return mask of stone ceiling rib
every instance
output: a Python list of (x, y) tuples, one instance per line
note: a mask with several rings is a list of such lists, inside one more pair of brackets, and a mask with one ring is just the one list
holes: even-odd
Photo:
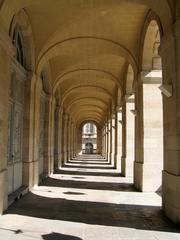
[(66, 77), (71, 77), (74, 73), (81, 72), (98, 72), (106, 75), (118, 85), (118, 88), (119, 86), (122, 91), (122, 87), (120, 82), (118, 78), (109, 72), (104, 70), (98, 69), (75, 69), (73, 70), (72, 70), (68, 72), (65, 73), (56, 80), (54, 87), (54, 91), (56, 91), (57, 88), (60, 83), (66, 80)]
[(108, 107), (106, 102), (105, 102), (100, 99), (93, 97), (87, 97), (85, 98), (79, 98), (73, 101), (68, 105), (70, 106), (67, 106), (67, 111), (71, 111), (69, 110), (75, 106), (73, 105), (78, 105), (78, 106), (83, 103), (83, 104), (87, 104), (87, 105), (91, 104), (95, 105), (93, 104), (97, 104), (100, 108), (108, 110), (107, 109)]
[(70, 89), (65, 93), (64, 94), (62, 97), (62, 104), (63, 104), (67, 97), (73, 93), (71, 92), (77, 92), (77, 95), (80, 89), (82, 90), (86, 90), (90, 91), (97, 90), (97, 88), (99, 92), (104, 92), (102, 93), (106, 94), (111, 98), (113, 98), (112, 94), (106, 90), (106, 89), (94, 86), (77, 86), (79, 87), (75, 87)]
[(78, 36), (80, 37), (76, 37), (62, 40), (61, 42), (56, 42), (46, 49), (42, 50), (42, 52), (39, 57), (37, 61), (37, 71), (36, 69), (37, 73), (40, 66), (41, 68), (41, 62), (43, 62), (43, 64), (50, 59), (58, 55), (58, 51), (59, 53), (63, 47), (62, 45), (69, 42), (84, 40), (86, 41), (89, 40), (94, 40), (97, 44), (97, 41), (103, 42), (107, 42), (107, 43), (112, 46), (108, 48), (117, 49), (119, 56), (120, 56), (128, 60), (135, 69), (137, 69), (137, 64), (135, 56), (132, 54), (128, 48), (117, 42), (110, 39), (103, 38), (99, 37), (91, 36)]

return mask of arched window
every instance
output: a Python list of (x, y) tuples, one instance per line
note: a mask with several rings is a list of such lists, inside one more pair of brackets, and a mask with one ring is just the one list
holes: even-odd
[(16, 58), (19, 63), (23, 66), (24, 66), (24, 55), (23, 50), (22, 37), (20, 31), (18, 27), (17, 26), (14, 30), (13, 35), (13, 45), (15, 46), (16, 50)]
[(95, 128), (94, 124), (91, 123), (87, 123), (85, 126), (85, 130), (84, 128), (85, 133), (90, 134), (94, 134), (95, 132)]

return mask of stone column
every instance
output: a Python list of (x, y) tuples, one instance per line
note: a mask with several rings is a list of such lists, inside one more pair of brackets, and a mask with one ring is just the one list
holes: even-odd
[(105, 125), (106, 133), (106, 158), (109, 162), (108, 156), (109, 148), (109, 137), (108, 124), (108, 120)]
[(134, 104), (134, 97), (128, 97), (130, 96), (126, 97), (126, 107), (124, 108), (123, 109), (125, 117), (125, 119), (123, 119), (123, 121), (126, 119), (126, 127), (124, 126), (126, 130), (125, 134), (127, 135), (125, 137), (124, 135), (126, 142), (124, 151), (126, 148), (125, 156), (122, 157), (122, 175), (124, 176), (133, 177), (133, 173), (134, 155), (135, 150), (134, 147), (135, 146), (134, 144), (135, 140), (134, 135), (135, 137), (134, 126), (135, 119)]
[(64, 109), (60, 108), (58, 114), (59, 117), (57, 118), (59, 119), (58, 124), (58, 130), (59, 128), (58, 135), (58, 146), (59, 150), (57, 151), (59, 151), (58, 162), (58, 168), (62, 167), (62, 124), (63, 118), (62, 120), (63, 114), (63, 110)]
[(74, 157), (77, 156), (77, 128), (75, 125), (74, 132)]
[(75, 140), (76, 136), (75, 131), (76, 133), (75, 129), (76, 129), (74, 124), (73, 133), (73, 157), (77, 156), (76, 155), (76, 147), (75, 149), (76, 142), (76, 138)]
[(113, 162), (111, 160), (112, 146), (112, 125), (111, 118), (109, 118), (108, 121), (108, 161), (111, 162)]
[(69, 146), (69, 126), (70, 118), (68, 114), (67, 113), (66, 120), (66, 125), (65, 123), (66, 127), (65, 144), (65, 164), (68, 160), (68, 156)]
[(23, 147), (22, 151), (23, 157), (23, 183), (25, 186), (29, 186), (30, 190), (33, 187), (34, 183), (34, 178), (33, 180), (34, 174), (34, 168), (33, 151), (33, 147), (34, 121), (33, 123), (34, 115), (34, 96), (35, 92), (34, 92), (36, 80), (37, 80), (36, 75), (32, 72), (28, 72), (27, 75), (27, 79), (25, 83), (25, 92), (24, 96), (25, 96), (24, 114), (23, 139), (27, 139), (23, 143)]
[(42, 82), (40, 78), (37, 78), (35, 88), (35, 98), (34, 115), (34, 128), (33, 151), (33, 157), (34, 167), (33, 171), (34, 175), (33, 182), (34, 187), (37, 187), (39, 183), (39, 150), (40, 132), (40, 97), (42, 86)]
[(52, 129), (51, 120), (52, 102), (52, 96), (48, 95), (46, 95), (45, 102), (45, 126), (44, 143), (44, 170), (45, 174), (50, 175), (51, 173), (51, 127)]
[(122, 108), (119, 108), (118, 106), (116, 114), (117, 124), (116, 126), (117, 130), (116, 138), (117, 152), (116, 157), (117, 167), (116, 167), (119, 171), (120, 173), (121, 171), (121, 165), (122, 149)]
[(63, 152), (62, 151), (63, 159), (62, 157), (63, 166), (66, 162), (67, 156), (67, 128), (68, 120), (68, 116), (64, 111), (63, 116), (63, 130), (62, 135), (63, 133), (62, 140), (62, 144)]
[(73, 148), (74, 134), (74, 125), (72, 121), (71, 126), (71, 142), (70, 155), (70, 159), (74, 158), (73, 157)]
[(98, 146), (99, 149), (98, 154), (102, 155), (102, 129), (97, 128), (97, 137), (99, 134), (99, 148)]
[(111, 160), (114, 167), (116, 167), (116, 160), (115, 162), (116, 158), (115, 160), (116, 152), (115, 154), (116, 148), (116, 118), (115, 114), (112, 114), (111, 121), (111, 136), (112, 134), (111, 139)]
[[(174, 32), (172, 33), (169, 32), (168, 35), (163, 37), (160, 50), (160, 54), (162, 58), (163, 80), (163, 108), (164, 130), (164, 167), (162, 181), (162, 189), (163, 193), (162, 197), (163, 207), (166, 215), (174, 222), (180, 224), (180, 113), (179, 115), (180, 107), (180, 46), (180, 18), (173, 26)], [(173, 88), (172, 96), (168, 98), (167, 93), (170, 93)]]
[(60, 121), (59, 116), (59, 107), (57, 104), (55, 108), (54, 124), (54, 168), (57, 169), (58, 169), (59, 161), (59, 119)]
[(125, 169), (126, 153), (126, 102), (124, 102), (122, 106), (122, 149), (121, 164), (121, 173), (124, 177), (125, 175)]
[(77, 152), (78, 154), (82, 154), (82, 128), (78, 128), (77, 131)]
[(70, 153), (71, 149), (70, 151), (71, 147), (71, 119), (70, 116), (68, 120), (67, 131), (67, 161), (71, 160), (70, 159)]
[(106, 143), (107, 139), (105, 138), (107, 138), (106, 129), (106, 122), (104, 125), (104, 150), (103, 157), (106, 158), (106, 145), (107, 147)]
[(11, 60), (15, 52), (10, 39), (7, 34), (0, 29), (0, 83), (1, 81), (0, 88), (0, 216), (7, 207), (8, 184), (7, 167), (7, 155), (8, 149), (7, 151), (8, 139), (8, 112), (9, 106), (10, 88), (11, 74), (10, 70)]
[(55, 111), (56, 103), (55, 99), (51, 96), (48, 100), (49, 116), (49, 120), (48, 129), (49, 135), (47, 139), (48, 143), (47, 147), (45, 147), (49, 149), (49, 154), (50, 154), (48, 158), (48, 171), (49, 175), (54, 173), (54, 124), (55, 120), (54, 119), (54, 115)]
[(162, 115), (162, 98), (161, 93), (158, 87), (162, 81), (161, 72), (159, 76), (157, 69), (154, 73), (155, 75), (153, 78), (153, 70), (151, 71), (152, 77), (146, 77), (147, 73), (142, 72), (139, 76), (139, 83), (140, 87), (136, 89), (140, 100), (143, 104), (139, 106), (136, 104), (138, 111), (136, 118), (140, 123), (142, 128), (139, 133), (141, 138), (141, 146), (136, 145), (140, 151), (141, 155), (136, 155), (134, 166), (134, 178), (135, 186), (142, 191), (158, 191), (161, 186), (162, 179), (163, 157), (163, 131), (162, 126), (163, 122)]
[(105, 137), (106, 135), (105, 130), (105, 126), (104, 124), (102, 131), (102, 156), (105, 157), (105, 147), (106, 141)]

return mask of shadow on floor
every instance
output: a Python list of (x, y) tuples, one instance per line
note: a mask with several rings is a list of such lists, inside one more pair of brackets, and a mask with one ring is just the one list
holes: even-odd
[(24, 197), (17, 202), (16, 202), (7, 210), (5, 214), (15, 214), (40, 218), (58, 220), (83, 223), (94, 225), (99, 225), (132, 228), (144, 230), (150, 230), (168, 232), (180, 232), (180, 230), (165, 217), (162, 212), (160, 207), (152, 206), (133, 205), (123, 204), (114, 204), (110, 203), (96, 202), (73, 200), (69, 200), (65, 198), (60, 198), (44, 197), (29, 193)]
[(69, 235), (66, 235), (58, 233), (52, 232), (52, 233), (44, 235), (42, 235), (42, 239), (47, 240), (82, 240), (81, 238)]
[[(60, 187), (69, 188), (88, 189), (102, 190), (117, 191), (138, 192), (137, 191), (134, 187), (133, 184), (127, 183), (121, 183), (103, 182), (95, 182), (87, 181), (69, 180), (57, 179), (51, 178), (49, 178), (45, 181), (45, 186)], [(41, 184), (42, 187), (44, 184)]]
[(110, 165), (110, 162), (92, 162), (88, 160), (87, 161), (83, 160), (85, 161), (73, 161), (71, 160), (66, 163), (71, 164), (83, 164), (81, 165), (85, 164), (84, 165), (88, 164), (99, 165), (107, 166)]
[[(110, 164), (107, 166), (103, 164), (102, 165), (103, 166), (92, 166), (90, 163), (88, 166), (80, 163), (77, 164), (74, 163), (70, 164), (66, 164), (62, 167), (75, 168), (80, 168), (85, 169), (83, 168), (88, 169), (86, 168), (91, 169), (104, 170), (108, 169), (107, 170), (115, 169), (115, 167), (113, 166), (108, 166), (112, 164)], [(98, 164), (100, 165), (102, 164)]]
[(86, 169), (82, 169), (82, 172), (80, 171), (81, 169), (77, 170), (79, 171), (73, 170), (57, 169), (55, 171), (56, 174), (71, 175), (81, 175), (85, 176), (83, 175), (92, 176), (105, 176), (109, 177), (107, 176), (112, 177), (122, 177), (122, 175), (120, 173), (116, 172), (96, 172), (86, 171)]

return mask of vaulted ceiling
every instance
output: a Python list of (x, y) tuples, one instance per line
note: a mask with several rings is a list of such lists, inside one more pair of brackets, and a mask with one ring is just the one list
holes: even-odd
[(54, 93), (58, 93), (61, 103), (66, 110), (78, 124), (88, 120), (93, 120), (100, 124), (104, 121), (110, 109), (117, 104), (117, 98), (121, 99), (123, 94), (125, 75), (129, 63), (136, 72), (138, 64), (138, 56), (140, 36), (145, 18), (151, 7), (160, 17), (163, 25), (166, 27), (171, 23), (171, 13), (169, 5), (171, 1), (161, 0), (156, 1), (152, 0), (48, 0), (4, 0), (1, 8), (0, 19), (4, 24), (4, 28), (9, 32), (9, 27), (13, 17), (19, 10), (24, 9), (30, 20), (33, 36), (35, 51), (35, 71), (39, 75), (47, 63), (50, 67), (51, 75), (51, 84)]

